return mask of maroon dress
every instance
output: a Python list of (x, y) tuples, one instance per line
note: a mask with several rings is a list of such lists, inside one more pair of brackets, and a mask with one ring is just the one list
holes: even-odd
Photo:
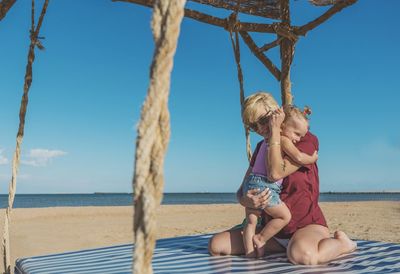
[[(282, 186), (282, 191), (280, 195), (281, 200), (287, 205), (292, 215), (291, 221), (276, 236), (280, 238), (290, 238), (296, 230), (304, 227), (310, 224), (318, 224), (327, 227), (326, 221), (322, 212), (318, 204), (319, 194), (319, 183), (318, 168), (316, 163), (300, 167), (297, 171), (284, 178)], [(316, 136), (309, 132), (295, 145), (299, 150), (310, 155), (311, 155), (320, 147)], [(255, 151), (251, 164), (252, 165), (259, 148), (260, 142)]]

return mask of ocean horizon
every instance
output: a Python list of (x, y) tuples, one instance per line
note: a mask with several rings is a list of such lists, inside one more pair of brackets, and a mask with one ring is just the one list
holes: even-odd
[[(56, 207), (70, 207), (93, 206), (128, 206), (133, 204), (132, 193), (118, 193), (96, 192), (94, 193), (60, 194), (17, 194), (14, 201), (13, 208), (33, 208)], [(194, 192), (178, 193), (170, 192), (164, 194), (161, 205), (168, 205), (207, 204), (232, 204), (237, 203), (236, 198), (236, 194), (232, 192), (226, 193), (200, 192)], [(343, 202), (366, 201), (400, 201), (400, 191), (370, 192), (331, 192), (321, 192), (319, 202)], [(0, 194), (0, 208), (6, 208), (8, 203), (8, 194)]]

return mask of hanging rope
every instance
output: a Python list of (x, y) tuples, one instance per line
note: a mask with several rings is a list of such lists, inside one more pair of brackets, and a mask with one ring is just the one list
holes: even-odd
[(43, 5), (38, 24), (35, 29), (34, 16), (34, 0), (32, 0), (31, 22), (30, 39), (30, 45), (28, 55), (28, 60), (26, 68), (24, 87), (20, 108), (19, 119), (20, 119), (18, 131), (16, 139), (16, 147), (13, 158), (12, 165), (12, 177), (9, 186), (8, 206), (6, 212), (4, 223), (4, 227), (2, 244), (2, 248), (4, 269), (6, 273), (12, 273), (10, 254), (9, 226), (11, 222), (11, 213), (16, 190), (16, 181), (19, 167), (21, 146), (24, 134), (25, 119), (28, 102), (28, 95), (32, 80), (32, 67), (35, 57), (35, 52), (34, 52), (36, 45), (39, 49), (43, 49), (43, 48), (38, 39), (39, 33), (47, 8), (49, 0), (46, 0)]
[(150, 82), (146, 99), (142, 108), (141, 119), (139, 123), (136, 144), (135, 167), (133, 184), (134, 192), (134, 231), (135, 243), (133, 273), (148, 274), (152, 273), (151, 262), (155, 244), (156, 226), (155, 212), (161, 201), (163, 189), (163, 165), (170, 134), (170, 126), (168, 106), (168, 100), (170, 84), (170, 76), (173, 65), (173, 57), (175, 53), (180, 29), (180, 25), (184, 15), (185, 0), (157, 0), (154, 4), (152, 27), (155, 44), (155, 49), (150, 74)]
[[(241, 111), (241, 115), (243, 115), (243, 106), (245, 98), (244, 93), (243, 75), (241, 66), (240, 61), (240, 50), (238, 33), (236, 28), (237, 22), (237, 13), (232, 13), (230, 17), (229, 15), (228, 21), (229, 31), (233, 50), (237, 67), (238, 75), (238, 79), (240, 87), (240, 95)], [(250, 162), (252, 155), (250, 139), (250, 133), (248, 128), (244, 125), (245, 134), (246, 140), (246, 151), (249, 162)], [(233, 30), (235, 33), (235, 39), (233, 36)]]

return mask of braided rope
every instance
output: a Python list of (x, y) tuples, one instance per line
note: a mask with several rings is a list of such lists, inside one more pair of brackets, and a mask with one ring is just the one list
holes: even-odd
[(3, 261), (4, 267), (6, 273), (12, 273), (13, 269), (11, 267), (10, 251), (9, 226), (11, 222), (11, 213), (16, 191), (16, 181), (19, 167), (20, 159), (21, 146), (24, 134), (25, 119), (27, 108), (29, 91), (32, 81), (32, 66), (35, 59), (35, 53), (34, 51), (36, 46), (41, 47), (38, 37), (39, 33), (47, 8), (49, 0), (46, 0), (43, 5), (38, 24), (35, 29), (34, 16), (34, 0), (32, 0), (31, 24), (30, 37), (30, 43), (28, 55), (28, 60), (26, 69), (23, 94), (20, 107), (19, 119), (20, 119), (18, 131), (16, 139), (16, 148), (13, 156), (12, 167), (12, 177), (9, 186), (8, 205), (4, 222), (4, 226), (2, 244)]
[[(229, 29), (231, 41), (237, 67), (239, 84), (240, 86), (240, 95), (241, 111), (241, 115), (243, 115), (243, 107), (245, 98), (244, 93), (243, 73), (242, 70), (240, 60), (240, 49), (239, 42), (238, 33), (239, 32), (235, 31), (235, 38), (234, 40), (232, 31), (234, 28), (235, 24), (234, 20), (232, 20), (233, 16), (230, 16), (230, 18), (229, 22), (231, 27)], [(246, 151), (249, 162), (250, 162), (252, 155), (250, 139), (250, 133), (248, 128), (245, 124), (244, 126), (246, 142)], [(235, 18), (236, 19), (236, 15)]]
[(155, 244), (156, 226), (155, 212), (161, 201), (162, 197), (164, 176), (163, 171), (164, 158), (169, 140), (170, 130), (170, 124), (168, 106), (168, 100), (170, 84), (170, 76), (173, 65), (173, 58), (176, 50), (180, 27), (184, 14), (185, 0), (159, 0), (154, 3), (152, 26), (155, 49), (150, 76), (150, 82), (146, 99), (142, 108), (141, 119), (139, 124), (136, 144), (135, 167), (133, 184), (134, 192), (134, 229), (135, 243), (133, 273), (148, 274), (152, 273), (151, 262)]

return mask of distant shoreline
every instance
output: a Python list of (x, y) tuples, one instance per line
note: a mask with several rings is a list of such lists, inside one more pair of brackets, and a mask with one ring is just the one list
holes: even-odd
[[(134, 198), (132, 193), (112, 193), (100, 192), (102, 193), (80, 194), (16, 194), (13, 208), (59, 207), (78, 206), (117, 206), (132, 205)], [(197, 193), (164, 193), (161, 204), (165, 205), (170, 204), (177, 204), (181, 205), (194, 204), (237, 204), (236, 193), (231, 192), (227, 193), (213, 193), (199, 192)], [(400, 202), (400, 192), (322, 192), (319, 197), (319, 202), (335, 202), (366, 201), (395, 201)], [(0, 196), (0, 208), (5, 208), (8, 204), (8, 195), (4, 194)]]

